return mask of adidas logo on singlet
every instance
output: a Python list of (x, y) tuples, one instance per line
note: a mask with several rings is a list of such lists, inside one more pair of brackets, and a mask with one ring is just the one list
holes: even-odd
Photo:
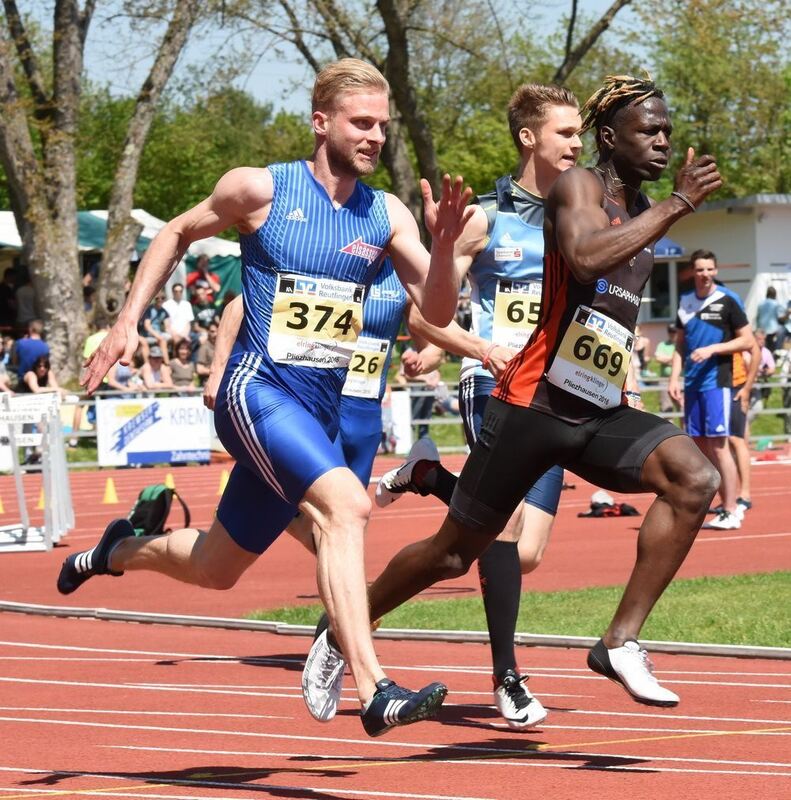
[(304, 222), (308, 221), (300, 207), (297, 207), (286, 215), (286, 219), (291, 221)]

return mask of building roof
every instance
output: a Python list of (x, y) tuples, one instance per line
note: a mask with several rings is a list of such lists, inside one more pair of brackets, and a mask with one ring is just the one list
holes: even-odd
[(740, 208), (757, 206), (778, 205), (791, 205), (791, 194), (757, 194), (739, 198), (730, 198), (706, 203), (699, 209), (704, 211), (713, 210), (717, 210), (731, 208)]

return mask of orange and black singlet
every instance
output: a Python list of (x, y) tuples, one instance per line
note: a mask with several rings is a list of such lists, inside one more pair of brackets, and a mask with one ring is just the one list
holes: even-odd
[[(510, 361), (492, 395), (505, 402), (535, 409), (572, 423), (584, 422), (624, 403), (623, 389), (634, 341), (634, 330), (640, 306), (642, 292), (653, 266), (653, 244), (607, 274), (588, 284), (577, 281), (558, 249), (545, 252), (542, 307), (539, 324), (525, 348)], [(623, 224), (632, 219), (626, 210), (605, 194), (603, 206), (612, 226)], [(650, 207), (645, 195), (639, 194), (636, 203), (638, 214)]]

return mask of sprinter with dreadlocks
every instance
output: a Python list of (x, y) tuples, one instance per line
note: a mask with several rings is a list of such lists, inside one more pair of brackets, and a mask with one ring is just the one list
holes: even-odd
[(712, 156), (696, 158), (689, 148), (670, 197), (653, 205), (641, 191), (641, 182), (658, 180), (670, 156), (671, 123), (662, 92), (649, 80), (611, 75), (583, 107), (583, 130), (595, 129), (599, 161), (593, 169), (570, 168), (561, 174), (551, 189), (546, 206), (543, 293), (540, 322), (525, 347), (508, 364), (488, 404), (478, 438), (459, 478), (448, 514), (437, 535), (403, 548), (368, 589), (372, 619), (378, 618), (437, 581), (462, 575), (500, 532), (532, 483), (555, 463), (598, 485), (614, 491), (654, 493), (656, 497), (640, 528), (635, 565), (611, 624), (587, 656), (590, 669), (621, 684), (637, 702), (659, 706), (677, 706), (679, 697), (658, 683), (637, 637), (651, 609), (678, 570), (694, 540), (720, 481), (716, 471), (688, 436), (667, 421), (628, 406), (623, 391), (642, 291), (653, 266), (653, 244), (681, 217), (692, 212), (722, 183)]

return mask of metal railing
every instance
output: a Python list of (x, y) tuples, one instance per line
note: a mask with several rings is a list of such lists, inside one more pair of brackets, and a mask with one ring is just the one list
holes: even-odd
[[(791, 442), (791, 377), (783, 377), (756, 384), (755, 389), (760, 392), (782, 393), (783, 405), (777, 408), (753, 407), (749, 414), (750, 419), (760, 416), (774, 415), (783, 417), (783, 433), (766, 435), (751, 433), (750, 442), (754, 444), (764, 441), (777, 442)], [(88, 410), (94, 405), (96, 397), (123, 397), (131, 400), (143, 397), (160, 396), (175, 396), (199, 393), (203, 390), (197, 387), (191, 390), (182, 388), (151, 391), (138, 387), (127, 390), (98, 390), (93, 397), (80, 396), (77, 401), (65, 399), (61, 407), (79, 406), (83, 408), (83, 419), (87, 418)], [(449, 410), (442, 417), (433, 412), (430, 418), (412, 418), (413, 430), (420, 426), (436, 426), (461, 425), (461, 417)], [(436, 398), (435, 389), (416, 385), (393, 384), (391, 390), (408, 392), (411, 398), (429, 397)], [(647, 376), (641, 379), (641, 390), (643, 395), (661, 392), (667, 385), (667, 380), (659, 377)], [(94, 430), (78, 430), (64, 435), (64, 439), (82, 442), (96, 441), (97, 433), (94, 426)], [(69, 469), (95, 468), (100, 466), (97, 460), (69, 460)], [(653, 412), (661, 417), (682, 425), (683, 413), (678, 410), (669, 412)], [(444, 452), (463, 452), (467, 449), (463, 443), (457, 446), (447, 445), (440, 449)], [(445, 382), (450, 398), (456, 398), (458, 382)], [(26, 470), (35, 471), (41, 468), (36, 465), (25, 465)]]

